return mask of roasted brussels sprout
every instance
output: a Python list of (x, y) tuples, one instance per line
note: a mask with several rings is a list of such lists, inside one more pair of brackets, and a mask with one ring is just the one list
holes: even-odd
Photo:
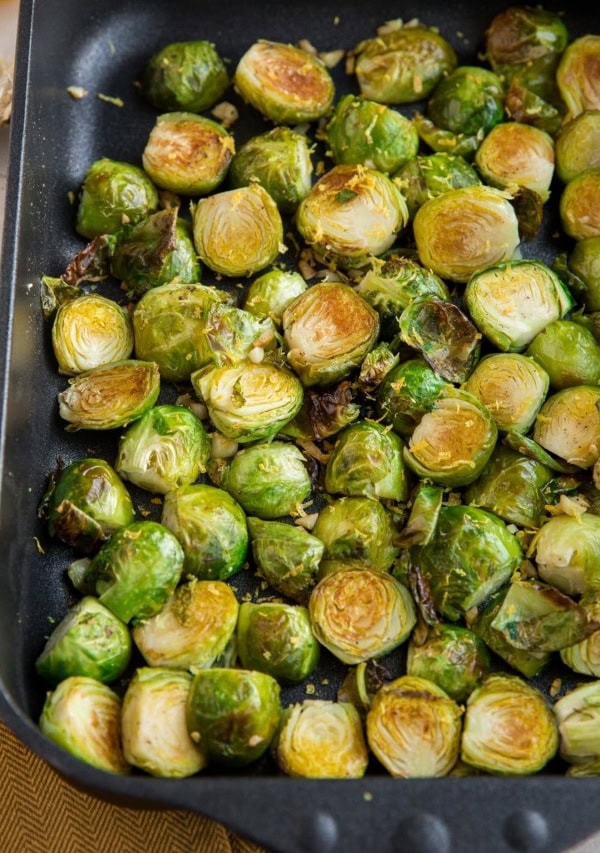
[(248, 548), (248, 534), (245, 515), (239, 504), (225, 491), (210, 485), (198, 484), (179, 487), (166, 495), (163, 506), (162, 522), (175, 536), (182, 546), (184, 555), (183, 572), (204, 580), (225, 580), (242, 569)]
[(403, 362), (389, 372), (379, 387), (376, 394), (377, 407), (385, 422), (391, 423), (395, 431), (406, 438), (411, 435), (425, 413), (432, 410), (439, 395), (448, 387), (448, 383), (441, 378), (423, 359), (415, 358)]
[(327, 128), (327, 141), (335, 164), (360, 164), (387, 174), (394, 172), (417, 155), (419, 146), (419, 139), (417, 131), (412, 121), (401, 113), (381, 103), (358, 96), (348, 94), (339, 99)]
[(393, 175), (394, 182), (398, 185), (406, 200), (411, 218), (419, 207), (427, 200), (443, 194), (449, 190), (480, 185), (481, 181), (476, 171), (463, 156), (455, 153), (436, 152), (432, 154), (417, 156), (410, 160)]
[(388, 571), (398, 553), (395, 543), (395, 519), (392, 513), (377, 500), (367, 497), (343, 497), (332, 501), (320, 510), (312, 533), (323, 542), (325, 549), (320, 565), (320, 575), (352, 568), (371, 568), (382, 571)]
[(504, 674), (492, 674), (471, 695), (467, 701), (461, 747), (461, 757), (467, 764), (492, 774), (505, 775), (524, 775), (538, 772), (553, 758), (558, 748), (558, 733), (555, 718), (543, 695), (540, 691), (517, 676)]
[(355, 402), (354, 385), (350, 380), (344, 380), (334, 385), (324, 388), (309, 388), (305, 391), (302, 405), (296, 417), (281, 429), (281, 434), (300, 441), (316, 441), (335, 435), (345, 427), (359, 418), (361, 411), (359, 403)]
[(40, 506), (40, 516), (47, 520), (49, 534), (84, 552), (92, 552), (98, 544), (120, 528), (133, 522), (135, 513), (131, 497), (122, 481), (111, 466), (104, 459), (87, 457), (71, 463), (51, 476), (48, 489)]
[(440, 623), (429, 630), (423, 641), (418, 643), (414, 634), (408, 646), (406, 666), (407, 675), (429, 680), (433, 682), (455, 701), (463, 702), (490, 672), (491, 664), (489, 653), (485, 644), (478, 636), (465, 627)]
[(129, 163), (103, 158), (95, 161), (89, 168), (82, 185), (76, 216), (76, 229), (79, 234), (90, 239), (101, 235), (117, 233), (126, 224), (134, 224), (157, 210), (159, 201), (157, 190), (148, 175), (139, 167)]
[(368, 765), (368, 752), (361, 719), (355, 708), (350, 703), (308, 699), (285, 708), (282, 715), (280, 728), (273, 743), (273, 750), (280, 769), (289, 776), (297, 778), (362, 778)]
[(563, 182), (567, 183), (586, 169), (600, 167), (600, 109), (585, 110), (570, 121), (563, 125), (555, 141), (556, 173)]
[(171, 597), (158, 613), (135, 626), (132, 631), (134, 641), (149, 667), (157, 667), (196, 670), (211, 667), (224, 652), (234, 633), (238, 616), (239, 606), (233, 590), (223, 581), (201, 580), (193, 579), (178, 586)]
[(287, 348), (287, 360), (306, 386), (331, 384), (349, 375), (353, 369), (358, 367), (375, 342), (379, 332), (379, 319), (375, 310), (348, 285), (340, 282), (325, 282), (314, 285), (298, 296), (285, 310), (282, 317), (285, 344)]
[(237, 630), (237, 644), (240, 661), (245, 668), (270, 674), (281, 683), (294, 683), (301, 682), (311, 674), (318, 664), (320, 647), (313, 634), (307, 609), (300, 605), (293, 605), (275, 602), (254, 603), (245, 601), (240, 608)]
[(283, 249), (283, 224), (276, 203), (266, 190), (259, 183), (253, 183), (248, 186), (217, 193), (200, 200), (195, 208), (193, 218), (193, 232), (195, 246), (202, 261), (215, 272), (231, 277), (249, 275), (263, 269), (273, 262)]
[(553, 139), (548, 133), (531, 125), (515, 122), (502, 122), (491, 129), (477, 150), (475, 160), (478, 169), (486, 183), (510, 191), (523, 187), (537, 193), (543, 202), (548, 201), (554, 170), (555, 157)]
[(439, 484), (456, 487), (470, 484), (477, 478), (490, 458), (497, 441), (497, 427), (487, 408), (481, 404), (477, 398), (467, 392), (449, 386), (447, 390), (441, 392), (433, 403), (430, 411), (425, 413), (413, 431), (404, 453), (405, 463), (418, 475)]
[(599, 204), (600, 194), (600, 168), (590, 168), (581, 172), (567, 183), (561, 194), (559, 204), (562, 227), (566, 234), (576, 240), (600, 236), (600, 208)]
[(586, 286), (582, 296), (583, 303), (588, 312), (600, 312), (600, 236), (579, 240), (575, 243), (568, 256), (568, 269), (580, 278)]
[(457, 761), (460, 749), (461, 724), (462, 710), (440, 687), (427, 679), (411, 675), (405, 675), (381, 687), (374, 697), (366, 718), (367, 740), (373, 753), (392, 776), (402, 778), (433, 777), (446, 776)]
[(123, 700), (121, 718), (121, 729), (124, 755), (129, 764), (142, 769), (153, 776), (164, 778), (185, 778), (198, 772), (206, 766), (207, 760), (202, 750), (202, 744), (195, 744), (187, 730), (186, 713), (192, 678), (188, 672), (156, 667), (142, 667), (137, 669), (127, 688)]
[(100, 549), (91, 562), (86, 574), (86, 583), (92, 586), (100, 601), (125, 623), (136, 622), (150, 617), (159, 611), (173, 593), (181, 577), (184, 561), (184, 553), (175, 536), (164, 525), (148, 520), (133, 522), (118, 530)]
[(436, 127), (456, 133), (462, 133), (470, 135), (487, 132), (504, 119), (503, 96), (503, 88), (501, 80), (493, 71), (477, 66), (464, 65), (456, 68), (438, 82), (427, 103), (427, 118), (433, 122)]
[(582, 468), (590, 468), (600, 456), (600, 412), (598, 406), (600, 387), (583, 385), (563, 389), (550, 396), (542, 406), (535, 422), (533, 437), (543, 448), (569, 463)]
[(596, 630), (579, 642), (560, 650), (560, 657), (563, 663), (575, 672), (588, 676), (600, 677), (600, 630)]
[(192, 740), (198, 743), (210, 761), (236, 767), (244, 766), (259, 758), (269, 747), (279, 725), (281, 715), (280, 686), (273, 677), (265, 673), (240, 669), (213, 668), (198, 672), (193, 679), (187, 710), (187, 724)]
[(556, 73), (556, 81), (562, 97), (568, 109), (568, 116), (572, 118), (587, 110), (600, 109), (600, 94), (598, 93), (600, 77), (599, 64), (598, 60), (600, 56), (600, 35), (588, 34), (573, 40), (568, 44), (561, 57)]
[(243, 309), (260, 318), (270, 318), (280, 328), (284, 311), (295, 298), (306, 291), (307, 285), (303, 277), (297, 272), (275, 269), (261, 275), (251, 283), (247, 291)]
[(310, 143), (305, 135), (282, 125), (246, 141), (234, 155), (229, 172), (229, 181), (233, 187), (247, 186), (253, 182), (259, 183), (267, 190), (283, 213), (292, 214), (302, 199), (307, 195), (312, 185), (313, 168)]
[(489, 411), (499, 429), (526, 433), (532, 425), (538, 412), (546, 397), (549, 387), (549, 377), (545, 370), (534, 359), (518, 353), (491, 353), (480, 360), (464, 385), (465, 390), (477, 397)]
[(540, 7), (512, 6), (496, 14), (485, 31), (485, 45), (486, 57), (495, 72), (508, 82), (523, 69), (542, 63), (552, 74), (560, 56), (568, 43), (569, 35), (563, 19), (557, 12)]
[(389, 344), (383, 341), (373, 347), (365, 357), (361, 364), (359, 374), (356, 379), (355, 386), (359, 391), (368, 396), (378, 388), (392, 369), (398, 365), (400, 358), (399, 353), (394, 352)]
[(467, 611), (483, 603), (486, 598), (505, 584), (519, 565), (523, 556), (520, 542), (499, 517), (485, 510), (462, 505), (450, 505), (441, 507), (435, 533), (428, 543), (415, 549), (414, 561), (439, 613), (449, 621), (458, 621)]
[(68, 422), (67, 431), (75, 431), (80, 429), (99, 430), (113, 429), (124, 426), (140, 417), (153, 406), (158, 397), (160, 389), (160, 380), (158, 366), (153, 362), (131, 359), (104, 365), (82, 373), (69, 380), (69, 387), (58, 394), (59, 410), (60, 416)]
[(528, 555), (534, 558), (540, 578), (567, 595), (579, 596), (596, 585), (598, 559), (600, 552), (600, 516), (587, 512), (577, 517), (561, 515), (550, 518), (540, 527), (529, 546)]
[(361, 93), (364, 97), (386, 104), (404, 104), (419, 101), (427, 97), (441, 78), (456, 67), (457, 59), (454, 49), (448, 41), (434, 29), (421, 26), (405, 26), (361, 42), (355, 48), (353, 52), (356, 56), (354, 68)]
[(198, 371), (192, 374), (192, 383), (196, 392), (206, 405), (211, 419), (216, 428), (228, 438), (244, 443), (271, 438), (299, 412), (303, 399), (303, 386), (294, 373), (267, 360), (257, 363), (248, 360), (235, 365), (222, 367), (207, 371)]
[(381, 255), (392, 246), (398, 234), (408, 223), (408, 209), (403, 195), (391, 179), (382, 172), (360, 165), (337, 165), (324, 174), (315, 184), (299, 206), (296, 213), (296, 224), (301, 236), (317, 255), (326, 263), (348, 268), (366, 266), (371, 256)]
[(406, 587), (389, 574), (368, 569), (349, 569), (334, 573), (322, 579), (312, 591), (309, 602), (309, 611), (313, 632), (318, 641), (336, 657), (346, 664), (355, 664), (385, 655), (395, 649), (407, 640), (416, 622), (416, 614), (412, 596)]
[(172, 112), (159, 115), (148, 137), (142, 156), (143, 168), (156, 185), (170, 191), (187, 195), (205, 195), (216, 189), (225, 178), (235, 151), (234, 139), (224, 126), (210, 119), (190, 112)]
[(326, 464), (324, 482), (326, 491), (330, 494), (338, 494), (348, 496), (362, 496), (399, 501), (405, 501), (408, 496), (408, 479), (403, 458), (403, 443), (399, 436), (389, 427), (385, 427), (373, 421), (361, 421), (347, 427), (339, 436)]
[(501, 351), (523, 351), (539, 332), (552, 322), (563, 317), (575, 302), (557, 275), (542, 262), (531, 260), (517, 260), (511, 262), (492, 265), (471, 277), (465, 292), (465, 302), (471, 317), (482, 333)]
[(189, 409), (179, 406), (164, 404), (154, 407), (128, 428), (120, 439), (115, 469), (121, 477), (148, 491), (164, 494), (179, 486), (193, 483), (206, 468), (210, 454), (210, 442), (202, 423)]
[(300, 604), (306, 604), (312, 589), (316, 584), (319, 565), (324, 552), (324, 545), (322, 541), (302, 528), (282, 522), (264, 520), (253, 517), (248, 517), (248, 526), (254, 560), (258, 572), (275, 591)]
[(472, 186), (449, 191), (424, 203), (416, 212), (413, 225), (417, 249), (421, 263), (443, 278), (459, 282), (467, 282), (474, 273), (495, 264), (510, 260), (514, 255), (520, 243), (517, 215), (503, 191), (488, 186)]
[(592, 762), (596, 762), (600, 756), (600, 745), (598, 741), (598, 693), (600, 682), (595, 680), (571, 689), (554, 704), (554, 714), (557, 721), (560, 739), (559, 751), (562, 758), (571, 765), (586, 765)]
[(63, 303), (58, 309), (52, 327), (52, 343), (60, 374), (75, 375), (108, 364), (128, 359), (132, 354), (134, 343), (132, 324), (129, 314), (113, 300), (94, 293), (82, 295), (71, 301)]
[(71, 676), (86, 676), (104, 683), (115, 681), (127, 668), (131, 655), (131, 639), (127, 626), (93, 596), (86, 596), (72, 607), (52, 632), (35, 663), (36, 671), (46, 680), (55, 684)]
[(121, 700), (113, 690), (101, 682), (87, 676), (72, 676), (60, 682), (53, 691), (48, 693), (38, 722), (42, 733), (81, 761), (108, 772), (121, 775), (127, 774), (130, 768), (124, 757), (121, 745)]
[(140, 81), (141, 91), (144, 97), (158, 110), (167, 111), (181, 110), (198, 113), (210, 108), (223, 96), (229, 84), (229, 76), (225, 65), (214, 44), (205, 40), (195, 40), (169, 43), (151, 55), (144, 68)]
[(196, 255), (190, 226), (186, 221), (178, 217), (177, 208), (171, 208), (151, 215), (130, 228), (125, 229), (120, 233), (111, 261), (111, 270), (113, 275), (121, 280), (123, 288), (131, 298), (138, 298), (151, 288), (176, 280), (182, 284), (199, 281), (200, 268)]
[(549, 377), (551, 387), (556, 390), (578, 385), (596, 385), (600, 383), (600, 345), (591, 331), (573, 320), (560, 319), (551, 323), (536, 335), (526, 351), (545, 371)]
[[(411, 496), (411, 508), (407, 522), (396, 541), (403, 549), (412, 547), (414, 545), (423, 545), (428, 543), (434, 535), (438, 520), (443, 498), (443, 488), (422, 480), (419, 480)], [(397, 575), (395, 568), (392, 572)]]

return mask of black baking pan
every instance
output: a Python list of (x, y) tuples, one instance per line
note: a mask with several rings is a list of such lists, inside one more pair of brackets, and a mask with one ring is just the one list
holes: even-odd
[[(56, 396), (66, 381), (58, 375), (40, 305), (40, 274), (59, 275), (83, 242), (75, 232), (73, 198), (90, 163), (102, 156), (138, 163), (155, 115), (133, 86), (148, 55), (168, 42), (200, 37), (212, 40), (234, 68), (239, 56), (258, 38), (293, 42), (306, 37), (321, 50), (349, 49), (388, 19), (418, 17), (423, 23), (436, 26), (453, 43), (462, 62), (476, 63), (486, 25), (507, 4), (497, 3), (373, 0), (369, 2), (276, 2), (165, 0), (21, 0), (0, 299), (0, 366), (2, 382), (0, 529), (0, 715), (22, 741), (77, 787), (121, 804), (161, 808), (186, 808), (205, 814), (275, 851), (402, 851), (406, 853), (459, 853), (463, 851), (563, 851), (600, 829), (600, 779), (566, 779), (563, 766), (554, 765), (542, 774), (524, 779), (491, 777), (397, 780), (375, 765), (361, 781), (296, 780), (282, 776), (268, 759), (237, 775), (206, 772), (180, 782), (140, 776), (116, 777), (86, 766), (44, 738), (36, 726), (46, 690), (33, 668), (52, 621), (63, 617), (74, 595), (64, 575), (70, 554), (49, 539), (36, 513), (49, 471), (60, 457), (67, 461), (93, 452), (111, 458), (115, 435), (67, 434), (57, 412)], [(558, 252), (556, 191), (539, 238), (523, 247), (526, 257), (551, 258)], [(571, 37), (600, 30), (600, 13), (596, 4), (570, 1), (564, 9)], [(326, 678), (314, 678), (318, 696), (334, 699), (341, 672), (332, 661), (324, 660)], [(266, 129), (258, 113), (234, 129), (242, 137)], [(340, 92), (354, 90), (342, 64), (334, 73)], [(67, 94), (68, 86), (82, 86), (91, 94), (78, 102)], [(122, 108), (95, 96), (99, 93), (123, 100)], [(539, 683), (546, 691), (555, 673), (548, 673)], [(287, 702), (298, 699), (298, 688), (283, 695)], [(546, 8), (564, 8), (549, 0)]]

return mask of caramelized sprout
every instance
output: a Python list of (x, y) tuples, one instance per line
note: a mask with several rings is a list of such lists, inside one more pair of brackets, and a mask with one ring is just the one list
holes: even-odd
[(600, 35), (592, 34), (587, 34), (570, 41), (563, 53), (556, 72), (556, 81), (562, 97), (569, 111), (569, 117), (574, 117), (586, 110), (600, 109), (600, 96), (599, 91), (600, 73), (598, 60), (600, 56)]
[(600, 554), (600, 516), (587, 512), (577, 517), (560, 515), (547, 519), (537, 532), (529, 546), (528, 555), (534, 558), (540, 578), (567, 595), (579, 596), (591, 588), (595, 588), (598, 571), (598, 561)]
[(491, 664), (489, 653), (484, 643), (476, 634), (464, 627), (440, 623), (429, 630), (423, 642), (417, 642), (414, 633), (408, 646), (406, 667), (408, 675), (432, 681), (454, 700), (462, 703), (490, 672)]
[(563, 229), (567, 235), (577, 240), (600, 236), (600, 217), (598, 200), (600, 199), (600, 168), (590, 168), (581, 172), (567, 183), (560, 197), (560, 217)]
[(582, 468), (589, 468), (594, 465), (600, 454), (600, 411), (597, 404), (600, 399), (600, 387), (588, 386), (581, 385), (563, 389), (550, 396), (543, 405), (537, 417), (532, 437), (546, 450), (569, 463)]
[(486, 183), (510, 191), (523, 187), (537, 193), (543, 202), (548, 201), (554, 170), (555, 155), (553, 139), (548, 133), (531, 125), (518, 122), (504, 122), (493, 127), (484, 139), (476, 152), (475, 161), (478, 169)]
[(169, 43), (151, 55), (146, 64), (140, 81), (142, 94), (156, 109), (164, 111), (184, 110), (194, 113), (199, 113), (213, 106), (224, 94), (229, 84), (229, 76), (225, 65), (214, 44), (204, 40), (194, 40)]
[(244, 601), (240, 608), (237, 630), (238, 653), (242, 666), (270, 674), (281, 683), (298, 683), (305, 680), (315, 669), (319, 661), (320, 647), (313, 633), (307, 610), (304, 606), (272, 602), (253, 603)]
[(591, 168), (600, 168), (600, 108), (585, 111), (563, 125), (555, 141), (556, 172), (558, 176), (565, 184), (585, 170)]

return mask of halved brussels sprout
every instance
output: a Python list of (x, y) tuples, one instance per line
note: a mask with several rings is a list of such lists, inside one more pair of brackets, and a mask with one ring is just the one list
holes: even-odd
[(121, 700), (113, 690), (101, 682), (87, 676), (72, 676), (60, 682), (54, 690), (48, 694), (44, 703), (39, 721), (40, 730), (54, 742), (80, 760), (102, 770), (119, 775), (127, 774), (130, 768), (124, 757), (121, 745)]
[(375, 694), (390, 677), (384, 665), (372, 659), (348, 668), (347, 673), (337, 692), (337, 702), (348, 702), (353, 705), (363, 720)]
[(199, 200), (193, 215), (193, 230), (195, 246), (202, 261), (215, 272), (231, 277), (249, 275), (263, 269), (273, 262), (283, 249), (283, 224), (276, 203), (266, 190), (259, 183), (253, 183), (248, 186), (217, 193)]
[(213, 287), (199, 284), (182, 284), (174, 282), (150, 289), (135, 306), (133, 316), (136, 357), (158, 364), (160, 374), (164, 379), (176, 382), (188, 381), (193, 372), (210, 363), (212, 356), (206, 333), (211, 306), (230, 303), (230, 295)]
[(408, 478), (403, 459), (403, 443), (399, 436), (388, 427), (384, 427), (373, 421), (361, 421), (347, 427), (339, 436), (326, 464), (324, 482), (326, 491), (330, 494), (339, 494), (347, 496), (362, 496), (399, 501), (405, 501), (408, 496)]
[(293, 213), (302, 199), (307, 195), (311, 187), (313, 170), (309, 141), (305, 135), (289, 128), (281, 126), (254, 137), (245, 142), (233, 157), (229, 172), (229, 181), (233, 187), (247, 186), (253, 182), (258, 182), (268, 191), (281, 211), (288, 214)]
[(104, 365), (84, 372), (69, 380), (69, 387), (58, 394), (59, 410), (60, 416), (69, 423), (67, 431), (75, 431), (80, 429), (105, 430), (121, 427), (139, 418), (155, 404), (160, 390), (160, 379), (158, 365), (153, 362), (131, 359)]
[(454, 133), (475, 134), (486, 132), (503, 120), (504, 116), (502, 80), (492, 71), (479, 66), (461, 65), (453, 70), (438, 82), (427, 103), (427, 118), (440, 128)]
[(187, 724), (192, 740), (200, 745), (210, 761), (236, 767), (242, 767), (258, 759), (269, 747), (279, 725), (281, 716), (280, 687), (273, 677), (265, 673), (240, 669), (214, 668), (200, 671), (194, 676), (187, 706)]
[(441, 78), (456, 67), (457, 61), (456, 53), (450, 43), (435, 29), (422, 26), (405, 26), (359, 43), (352, 52), (357, 56), (354, 68), (362, 96), (376, 101), (389, 104), (412, 103), (426, 98)]
[(272, 602), (254, 603), (245, 601), (240, 608), (237, 629), (237, 639), (238, 653), (242, 666), (270, 674), (281, 683), (297, 683), (302, 681), (314, 671), (319, 661), (320, 647), (312, 631), (307, 609), (303, 606)]
[(568, 44), (561, 57), (556, 73), (556, 81), (562, 97), (569, 111), (569, 117), (574, 117), (586, 110), (600, 109), (600, 96), (599, 91), (600, 73), (598, 60), (600, 56), (600, 35), (592, 34), (587, 34), (573, 40)]
[(368, 765), (368, 752), (361, 719), (355, 708), (350, 703), (310, 699), (285, 708), (282, 715), (281, 725), (273, 745), (274, 752), (280, 769), (289, 776), (296, 778), (362, 778)]
[(475, 396), (489, 411), (499, 429), (526, 433), (532, 425), (538, 412), (546, 397), (549, 387), (549, 378), (545, 370), (532, 358), (516, 353), (493, 353), (483, 357), (476, 366), (464, 385), (464, 389)]
[(579, 642), (560, 650), (560, 655), (561, 661), (573, 671), (588, 676), (592, 676), (596, 678), (600, 678), (600, 630), (596, 630)]
[(157, 190), (148, 175), (139, 167), (129, 163), (103, 158), (92, 163), (87, 172), (82, 185), (76, 217), (76, 231), (83, 236), (89, 238), (118, 232), (125, 224), (134, 224), (157, 210), (159, 201)]
[(469, 505), (482, 508), (495, 514), (507, 522), (528, 528), (538, 528), (542, 522), (547, 501), (542, 490), (552, 478), (551, 470), (540, 463), (506, 447), (498, 446), (478, 479), (467, 488), (464, 495), (466, 501)]
[(598, 737), (598, 710), (600, 705), (599, 694), (600, 682), (595, 680), (571, 689), (554, 704), (554, 713), (557, 721), (560, 738), (560, 755), (568, 763), (574, 765), (584, 765), (597, 761), (600, 756), (600, 743)]
[(563, 125), (555, 141), (556, 173), (563, 182), (567, 183), (586, 169), (600, 167), (600, 109), (592, 109), (583, 112)]
[(490, 672), (491, 664), (489, 653), (485, 644), (476, 634), (464, 627), (440, 623), (430, 629), (422, 642), (418, 642), (414, 633), (408, 646), (406, 666), (407, 675), (429, 680), (433, 682), (455, 701), (463, 702)]
[(68, 545), (73, 546), (84, 552), (92, 552), (98, 543), (109, 538), (112, 533), (134, 520), (135, 512), (132, 499), (122, 481), (112, 467), (103, 459), (86, 457), (75, 461), (51, 475), (48, 488), (40, 506), (39, 515), (48, 521), (48, 530), (51, 536), (56, 536)]
[(470, 374), (479, 358), (481, 334), (461, 309), (452, 302), (433, 299), (415, 299), (403, 312), (399, 320), (400, 337), (406, 344), (420, 353), (423, 357), (438, 374), (449, 382), (458, 383), (464, 382)]
[(349, 268), (365, 266), (373, 255), (381, 255), (392, 246), (398, 234), (408, 223), (408, 209), (403, 195), (391, 179), (382, 172), (360, 165), (337, 165), (324, 174), (313, 186), (308, 194), (300, 204), (296, 213), (296, 224), (301, 236), (317, 255), (326, 263)]
[(481, 185), (481, 181), (476, 171), (463, 156), (455, 153), (437, 152), (432, 154), (416, 156), (397, 171), (393, 176), (394, 181), (399, 187), (406, 199), (410, 215), (412, 218), (419, 207), (429, 199), (441, 195), (450, 190), (465, 187)]
[(261, 519), (250, 517), (248, 523), (253, 556), (258, 572), (275, 591), (300, 604), (306, 604), (312, 589), (316, 584), (319, 565), (324, 552), (324, 545), (322, 541), (302, 528), (282, 522), (265, 521)]
[(550, 518), (542, 525), (529, 545), (528, 555), (534, 558), (540, 578), (567, 595), (581, 595), (591, 588), (595, 588), (599, 576), (598, 565), (600, 554), (600, 516), (588, 512), (576, 517), (561, 515)]
[(379, 319), (375, 310), (348, 285), (340, 282), (325, 282), (314, 285), (298, 296), (284, 311), (282, 320), (288, 361), (306, 386), (331, 384), (349, 375), (354, 368), (358, 367), (375, 342), (379, 332)]
[(92, 586), (100, 601), (125, 623), (136, 622), (150, 617), (159, 611), (173, 593), (181, 577), (184, 561), (184, 553), (175, 536), (164, 525), (148, 520), (132, 523), (118, 530), (100, 549), (91, 562), (86, 573), (86, 583)]
[(383, 341), (373, 347), (363, 360), (360, 367), (359, 375), (356, 379), (355, 386), (358, 390), (368, 397), (378, 388), (392, 369), (398, 365), (400, 357), (398, 353), (393, 352), (389, 344)]
[(194, 113), (199, 113), (213, 106), (224, 94), (229, 84), (229, 76), (225, 65), (214, 44), (205, 40), (194, 40), (169, 43), (151, 55), (146, 64), (140, 80), (141, 93), (156, 109), (164, 111), (182, 110)]
[[(404, 549), (417, 545), (426, 545), (434, 535), (438, 520), (443, 498), (443, 488), (421, 480), (417, 484), (411, 498), (411, 508), (407, 523), (397, 538), (397, 544)], [(396, 576), (396, 569), (392, 571)]]
[(582, 385), (564, 389), (549, 397), (541, 408), (536, 420), (533, 433), (534, 440), (551, 453), (580, 468), (589, 468), (594, 465), (600, 454), (600, 411), (598, 405), (600, 398), (600, 388), (595, 386), (586, 386)]
[(336, 434), (347, 425), (357, 420), (361, 412), (360, 404), (355, 402), (354, 391), (354, 385), (348, 379), (327, 388), (306, 388), (302, 405), (296, 417), (281, 429), (281, 434), (300, 441), (318, 441)]
[(176, 587), (173, 595), (155, 615), (137, 624), (132, 631), (134, 641), (148, 666), (195, 670), (211, 667), (224, 652), (234, 634), (238, 616), (239, 606), (232, 588), (220, 580), (199, 580), (193, 579)]
[(358, 164), (390, 174), (394, 172), (417, 155), (419, 146), (419, 136), (411, 120), (399, 112), (381, 103), (348, 93), (338, 101), (326, 130), (327, 140), (335, 164)]
[(210, 454), (210, 441), (202, 424), (194, 414), (186, 407), (163, 404), (152, 408), (136, 422), (130, 426), (120, 439), (115, 467), (119, 475), (139, 487), (152, 492), (164, 494), (179, 486), (193, 483), (206, 468)]
[(395, 431), (406, 438), (411, 435), (425, 413), (431, 411), (438, 396), (448, 387), (448, 383), (444, 380), (422, 359), (413, 358), (403, 362), (389, 372), (378, 389), (376, 395), (377, 407), (385, 422), (391, 423)]
[(93, 596), (86, 596), (72, 607), (61, 621), (53, 630), (35, 664), (36, 671), (45, 679), (55, 684), (71, 676), (86, 676), (104, 683), (115, 681), (127, 668), (131, 655), (131, 638), (127, 626)]
[(305, 292), (307, 288), (306, 280), (297, 272), (278, 269), (275, 269), (261, 275), (251, 283), (247, 291), (243, 308), (258, 318), (270, 318), (280, 328), (284, 311), (295, 298)]
[(382, 571), (388, 571), (398, 553), (398, 549), (395, 544), (395, 516), (377, 500), (369, 497), (343, 497), (332, 501), (320, 510), (312, 533), (323, 542), (325, 549), (320, 565), (320, 576), (341, 570), (352, 568), (371, 568)]
[(487, 408), (481, 404), (477, 398), (465, 391), (450, 387), (441, 392), (433, 403), (430, 411), (425, 413), (414, 430), (404, 453), (405, 463), (418, 475), (441, 485), (465, 486), (477, 479), (492, 454), (497, 438), (497, 427)]
[(509, 260), (514, 256), (520, 241), (517, 216), (505, 193), (492, 187), (482, 186), (471, 186), (449, 191), (424, 203), (416, 212), (413, 225), (417, 249), (421, 263), (443, 278), (466, 283), (474, 273), (495, 264)]
[(493, 127), (483, 140), (475, 155), (475, 163), (485, 182), (493, 186), (512, 191), (521, 186), (537, 193), (543, 202), (548, 200), (550, 193), (550, 187), (554, 173), (555, 156), (553, 139), (548, 133), (531, 125), (518, 122), (504, 122)]
[(486, 598), (505, 584), (519, 565), (523, 555), (519, 541), (502, 520), (493, 514), (482, 509), (460, 505), (449, 505), (441, 507), (435, 532), (429, 543), (415, 548), (413, 562), (418, 566), (423, 580), (438, 612), (449, 621), (456, 621), (472, 608), (482, 604)]
[(317, 120), (326, 114), (332, 103), (335, 91), (334, 83), (325, 65), (315, 56), (292, 45), (266, 40), (258, 40), (246, 51), (238, 63), (234, 76), (234, 83), (242, 98), (266, 117), (276, 123), (293, 125)]
[(198, 484), (179, 487), (166, 495), (163, 506), (162, 522), (175, 536), (182, 546), (184, 555), (183, 571), (200, 579), (213, 580), (225, 580), (241, 570), (245, 561), (248, 545), (248, 534), (245, 515), (241, 507), (226, 491), (209, 485)]
[(172, 112), (159, 115), (148, 137), (142, 156), (143, 168), (156, 185), (173, 192), (188, 195), (206, 195), (216, 189), (225, 178), (235, 151), (234, 139), (224, 126), (206, 117), (189, 112)]
[(567, 183), (561, 194), (559, 206), (561, 223), (566, 234), (576, 240), (600, 236), (600, 208), (599, 204), (600, 194), (600, 168), (590, 168), (581, 172)]
[(176, 280), (181, 283), (197, 282), (200, 275), (200, 267), (196, 256), (190, 225), (178, 216), (177, 208), (171, 208), (151, 215), (130, 228), (124, 229), (119, 235), (111, 261), (111, 271), (114, 276), (122, 280), (122, 287), (130, 297), (140, 297), (151, 288)]
[(217, 368), (207, 371), (198, 371), (192, 374), (192, 383), (196, 392), (207, 407), (209, 415), (216, 428), (228, 438), (244, 443), (271, 438), (298, 413), (302, 405), (304, 389), (301, 382), (291, 371), (267, 360), (257, 363), (248, 360), (239, 364)]
[(368, 659), (382, 657), (406, 641), (416, 623), (416, 612), (412, 597), (407, 588), (389, 574), (368, 569), (350, 569), (325, 576), (313, 590), (309, 602), (309, 611), (313, 632), (319, 642), (345, 664), (357, 664)]
[(367, 738), (371, 750), (391, 775), (398, 778), (438, 777), (447, 776), (459, 757), (462, 709), (444, 691), (430, 680), (412, 675), (405, 675), (381, 687), (374, 697), (366, 718)]
[(520, 351), (526, 348), (536, 335), (550, 323), (563, 317), (575, 302), (557, 275), (543, 262), (526, 259), (492, 265), (474, 275), (468, 283), (465, 293), (466, 306), (474, 322), (485, 336), (501, 351)]
[(568, 270), (576, 275), (583, 281), (585, 287), (582, 297), (587, 312), (600, 312), (600, 236), (579, 240), (575, 243), (568, 256)]
[(461, 747), (461, 757), (467, 764), (492, 774), (505, 775), (525, 775), (538, 772), (553, 758), (558, 748), (558, 733), (555, 718), (542, 693), (519, 677), (505, 674), (490, 675), (472, 694), (467, 701)]
[(128, 359), (132, 354), (134, 342), (132, 325), (129, 314), (113, 300), (94, 293), (88, 293), (62, 304), (58, 309), (52, 327), (52, 344), (60, 374), (75, 375), (106, 364)]
[(546, 371), (553, 389), (560, 389), (580, 385), (596, 385), (600, 383), (600, 345), (591, 331), (574, 320), (561, 319), (551, 323), (538, 333), (529, 346), (526, 352)]

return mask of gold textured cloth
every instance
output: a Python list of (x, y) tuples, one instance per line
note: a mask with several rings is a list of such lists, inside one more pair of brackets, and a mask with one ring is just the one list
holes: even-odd
[(156, 810), (119, 807), (79, 791), (68, 783), (15, 737), (10, 730), (0, 723), (0, 852), (5, 853), (141, 853), (263, 853), (261, 848), (241, 838), (210, 819), (185, 810)]

